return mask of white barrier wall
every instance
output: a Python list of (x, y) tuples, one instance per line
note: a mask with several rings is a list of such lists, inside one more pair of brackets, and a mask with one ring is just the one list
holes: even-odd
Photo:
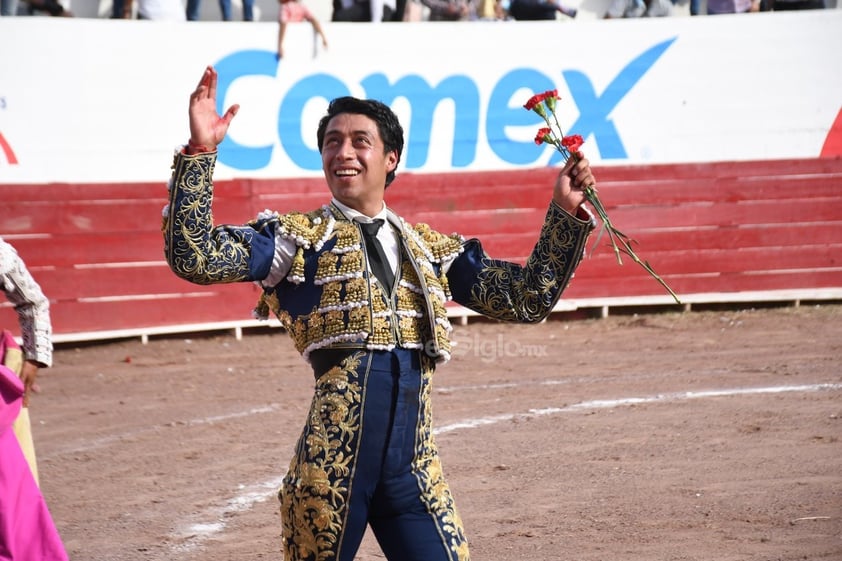
[(584, 135), (587, 157), (601, 165), (816, 157), (839, 130), (832, 129), (842, 107), (842, 10), (726, 16), (577, 22), (576, 26), (549, 22), (370, 24), (325, 24), (331, 49), (319, 51), (308, 24), (294, 25), (286, 41), (286, 58), (275, 60), (276, 23), (223, 22), (173, 24), (106, 19), (0, 18), (0, 101), (0, 183), (148, 181), (167, 178), (173, 149), (188, 138), (187, 101), (205, 66), (212, 63), (220, 72), (220, 109), (236, 102), (242, 106), (220, 151), (217, 177), (294, 177), (320, 174), (320, 161), (315, 145), (315, 127), (330, 98), (346, 94), (377, 98), (392, 105), (405, 124), (407, 140), (402, 169), (415, 172), (470, 171), (532, 167), (552, 163), (553, 152), (537, 148), (532, 141), (540, 119), (521, 107), (533, 92), (557, 88), (562, 97), (560, 116), (566, 132)]

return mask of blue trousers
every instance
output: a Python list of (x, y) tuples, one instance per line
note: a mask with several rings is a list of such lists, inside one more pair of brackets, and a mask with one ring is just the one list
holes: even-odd
[[(186, 10), (186, 19), (189, 21), (198, 21), (200, 18), (200, 4), (201, 0), (187, 0)], [(219, 0), (220, 13), (223, 21), (229, 21), (232, 19), (231, 10), (231, 0)], [(243, 0), (242, 6), (243, 10), (243, 21), (253, 21), (254, 17), (253, 12), (254, 4), (254, 0)]]
[(468, 561), (469, 555), (462, 525), (443, 475), (431, 428), (430, 387), (434, 364), (420, 352), (400, 349), (392, 351), (356, 351), (326, 370), (314, 359), (317, 378), (314, 396), (306, 424), (279, 495), (283, 522), (285, 560), (353, 561), (368, 525), (389, 561)]

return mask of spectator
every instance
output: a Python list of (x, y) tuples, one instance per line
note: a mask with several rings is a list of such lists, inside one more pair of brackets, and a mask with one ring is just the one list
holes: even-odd
[(604, 19), (636, 18), (641, 17), (645, 14), (646, 8), (644, 0), (612, 0), (604, 16)]
[(27, 6), (26, 10), (29, 15), (35, 15), (36, 12), (43, 12), (55, 17), (73, 17), (73, 13), (63, 7), (64, 6), (56, 0), (24, 0)]
[(731, 14), (738, 13), (759, 12), (760, 8), (761, 0), (707, 0), (707, 15)]
[[(189, 21), (198, 21), (200, 18), (200, 12), (201, 0), (187, 0), (186, 13), (186, 19)], [(254, 4), (254, 0), (242, 0), (242, 9), (243, 21), (254, 21), (254, 16), (253, 12)], [(223, 21), (231, 21), (232, 17), (232, 13), (231, 9), (232, 5), (231, 0), (219, 0), (220, 13)]]
[(110, 19), (132, 19), (132, 0), (113, 0)]
[(640, 17), (664, 17), (672, 15), (672, 3), (668, 0), (612, 0), (610, 5), (604, 16), (604, 19), (637, 18)]
[[(137, 0), (137, 18), (144, 20), (181, 22), (186, 21), (185, 8), (181, 0)], [(134, 0), (116, 0), (112, 6), (112, 14), (111, 19), (132, 19), (133, 7)]]
[(18, 0), (0, 0), (0, 16), (16, 16), (18, 11), (18, 7), (19, 3)]
[[(137, 13), (137, 18), (143, 20), (160, 21), (181, 22), (186, 21), (185, 8), (181, 0), (137, 0), (138, 4)], [(133, 0), (126, 0), (130, 5)]]
[(664, 17), (671, 16), (673, 12), (672, 11), (673, 2), (670, 0), (644, 0), (644, 4), (646, 8), (644, 15), (644, 17)]
[(768, 9), (772, 11), (808, 10), (815, 9), (825, 9), (826, 5), (825, 0), (767, 0), (768, 4)]
[(558, 14), (560, 13), (570, 18), (575, 18), (577, 14), (577, 9), (566, 7), (558, 0), (511, 0), (508, 11), (512, 18), (519, 21), (555, 20)]
[(407, 0), (333, 0), (333, 6), (332, 21), (337, 22), (388, 22), (403, 21)]
[(280, 0), (280, 6), (278, 19), (279, 27), (277, 45), (277, 59), (279, 60), (284, 56), (283, 43), (287, 27), (289, 23), (298, 23), (306, 21), (312, 25), (314, 33), (318, 35), (321, 39), (323, 48), (327, 49), (328, 45), (328, 41), (319, 21), (306, 6), (297, 0)]
[(473, 3), (474, 0), (420, 0), (429, 10), (428, 21), (465, 21), (475, 19), (476, 13), (476, 8)]

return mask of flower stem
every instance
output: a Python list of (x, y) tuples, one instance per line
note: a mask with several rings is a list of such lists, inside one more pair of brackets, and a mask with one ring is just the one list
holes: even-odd
[[(524, 107), (528, 110), (534, 111), (541, 116), (547, 125), (547, 129), (540, 129), (535, 141), (537, 144), (546, 143), (553, 145), (561, 155), (565, 164), (571, 157), (575, 163), (579, 161), (578, 148), (584, 140), (578, 134), (565, 138), (555, 110), (558, 97), (557, 90), (551, 90), (533, 96)], [(641, 260), (630, 245), (636, 242), (624, 234), (615, 227), (609, 217), (606, 210), (599, 197), (596, 187), (592, 184), (585, 187), (583, 191), (586, 199), (596, 211), (603, 224), (596, 241), (596, 247), (603, 233), (607, 233), (619, 265), (623, 264), (621, 254), (625, 254), (642, 267), (665, 288), (678, 304), (682, 303), (676, 294), (648, 263)], [(552, 115), (552, 123), (549, 116), (548, 112)], [(561, 180), (560, 173), (557, 181)]]
[[(607, 232), (613, 250), (619, 264), (623, 265), (621, 254), (625, 254), (638, 264), (645, 270), (658, 282), (663, 286), (678, 304), (682, 304), (681, 300), (663, 279), (660, 275), (657, 274), (648, 262), (641, 260), (631, 246), (634, 241), (615, 227), (598, 195), (597, 189), (593, 185), (585, 186), (584, 192), (586, 199), (593, 207), (596, 211), (603, 224), (603, 231)], [(580, 158), (575, 154), (570, 155), (576, 162)]]

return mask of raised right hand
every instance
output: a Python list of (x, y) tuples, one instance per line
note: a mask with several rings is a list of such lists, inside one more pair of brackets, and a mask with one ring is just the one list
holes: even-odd
[(190, 133), (190, 145), (203, 147), (208, 151), (213, 151), (224, 139), (231, 121), (240, 108), (237, 103), (229, 107), (223, 116), (219, 116), (216, 109), (216, 94), (218, 74), (212, 66), (207, 66), (196, 88), (190, 97), (189, 111)]

